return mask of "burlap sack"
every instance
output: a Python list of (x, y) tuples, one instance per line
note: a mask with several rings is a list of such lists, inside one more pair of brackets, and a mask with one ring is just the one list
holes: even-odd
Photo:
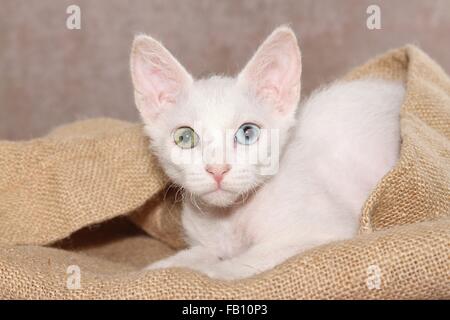
[[(248, 279), (228, 282), (210, 279), (206, 276), (186, 269), (139, 271), (142, 266), (170, 254), (183, 245), (179, 225), (179, 205), (175, 192), (164, 190), (167, 180), (150, 154), (140, 125), (105, 119), (85, 121), (60, 128), (43, 138), (25, 142), (0, 142), (0, 298), (165, 298), (189, 299), (204, 298), (265, 298), (269, 299), (336, 298), (450, 298), (450, 80), (439, 66), (417, 48), (409, 46), (388, 53), (351, 72), (346, 78), (377, 77), (405, 80), (407, 92), (401, 115), (402, 146), (400, 159), (396, 167), (382, 179), (365, 204), (361, 222), (361, 234), (353, 239), (324, 245), (296, 256), (274, 269)], [(81, 287), (74, 286), (71, 265), (79, 266)], [(148, 233), (141, 232), (130, 221), (137, 225)]]

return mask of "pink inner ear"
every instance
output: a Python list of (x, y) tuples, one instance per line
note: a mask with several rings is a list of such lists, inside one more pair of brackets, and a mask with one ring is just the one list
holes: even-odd
[(181, 81), (176, 79), (176, 71), (170, 70), (170, 66), (166, 65), (156, 64), (154, 60), (148, 59), (144, 56), (138, 56), (135, 67), (136, 75), (136, 89), (142, 94), (143, 94), (148, 102), (157, 106), (161, 106), (170, 103), (174, 103), (176, 97), (179, 93), (182, 85)]
[(280, 64), (275, 58), (271, 58), (272, 61), (266, 66), (263, 66), (261, 71), (259, 71), (259, 78), (255, 79), (257, 94), (266, 99), (272, 99), (279, 98), (282, 93), (281, 91), (283, 87), (283, 78), (282, 76), (284, 68)]
[(132, 65), (132, 75), (136, 93), (136, 102), (141, 114), (147, 117), (153, 118), (163, 111), (167, 105), (172, 105), (176, 103), (180, 95), (187, 87), (192, 82), (192, 78), (170, 53), (157, 41), (147, 36), (138, 36), (134, 42), (131, 61)]
[(300, 86), (301, 64), (300, 53), (294, 36), (291, 32), (281, 31), (270, 36), (257, 52), (243, 72), (244, 76), (249, 85), (254, 91), (257, 97), (267, 102), (275, 107), (278, 111), (283, 113), (288, 112), (295, 108), (298, 102), (300, 93)]

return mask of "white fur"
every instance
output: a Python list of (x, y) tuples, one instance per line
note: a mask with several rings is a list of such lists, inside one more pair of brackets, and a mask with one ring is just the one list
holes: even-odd
[[(141, 98), (136, 101), (146, 124), (145, 129), (151, 140), (152, 148), (169, 177), (184, 189), (182, 220), (190, 248), (153, 264), (147, 268), (185, 267), (201, 271), (212, 277), (226, 279), (247, 277), (275, 266), (290, 257), (312, 247), (329, 242), (353, 237), (357, 231), (362, 206), (375, 185), (394, 165), (398, 157), (400, 143), (399, 112), (405, 90), (401, 84), (377, 79), (337, 82), (315, 93), (295, 111), (300, 91), (301, 61), (295, 38), (289, 29), (283, 27), (276, 30), (260, 48), (244, 70), (235, 78), (217, 77), (189, 82), (190, 76), (183, 75), (184, 69), (178, 68), (179, 86), (174, 92), (181, 93), (167, 104), (146, 103)], [(245, 122), (257, 123), (263, 128), (279, 129), (281, 153), (279, 171), (273, 176), (262, 176), (259, 171), (261, 164), (233, 164), (230, 171), (224, 176), (222, 190), (217, 190), (216, 182), (205, 169), (205, 164), (222, 161), (215, 156), (228, 138), (224, 133), (227, 128), (236, 131)], [(197, 147), (180, 151), (178, 158), (189, 157), (199, 161), (181, 165), (173, 161), (173, 151), (181, 149), (174, 145), (172, 135), (174, 129), (186, 125), (195, 129), (201, 140)], [(241, 146), (231, 144), (225, 151), (239, 158), (244, 151)], [(132, 72), (145, 67), (136, 63), (136, 43), (132, 57)], [(135, 82), (145, 78), (145, 72), (141, 72), (139, 77), (133, 77), (136, 89), (146, 86)], [(246, 151), (255, 152), (256, 146), (250, 146)], [(286, 65), (294, 72), (285, 72)], [(207, 150), (203, 158), (200, 150)], [(147, 111), (157, 109), (157, 114)], [(153, 98), (161, 95), (152, 93)]]

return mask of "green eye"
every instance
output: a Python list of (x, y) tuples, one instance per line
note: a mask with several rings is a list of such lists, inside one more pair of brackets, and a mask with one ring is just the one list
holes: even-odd
[(174, 141), (180, 148), (187, 149), (193, 148), (198, 144), (199, 138), (198, 136), (192, 128), (188, 127), (181, 127), (177, 129), (176, 129), (173, 135)]
[(235, 140), (239, 143), (245, 145), (249, 145), (254, 143), (258, 140), (260, 133), (260, 129), (257, 125), (250, 123), (245, 123), (239, 128), (235, 135)]

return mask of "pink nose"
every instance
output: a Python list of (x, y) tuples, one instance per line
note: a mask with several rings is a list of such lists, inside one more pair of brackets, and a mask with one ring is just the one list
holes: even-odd
[(218, 165), (207, 165), (205, 169), (208, 173), (212, 174), (217, 183), (219, 183), (222, 181), (223, 177), (231, 168), (231, 166), (227, 164), (222, 164)]

